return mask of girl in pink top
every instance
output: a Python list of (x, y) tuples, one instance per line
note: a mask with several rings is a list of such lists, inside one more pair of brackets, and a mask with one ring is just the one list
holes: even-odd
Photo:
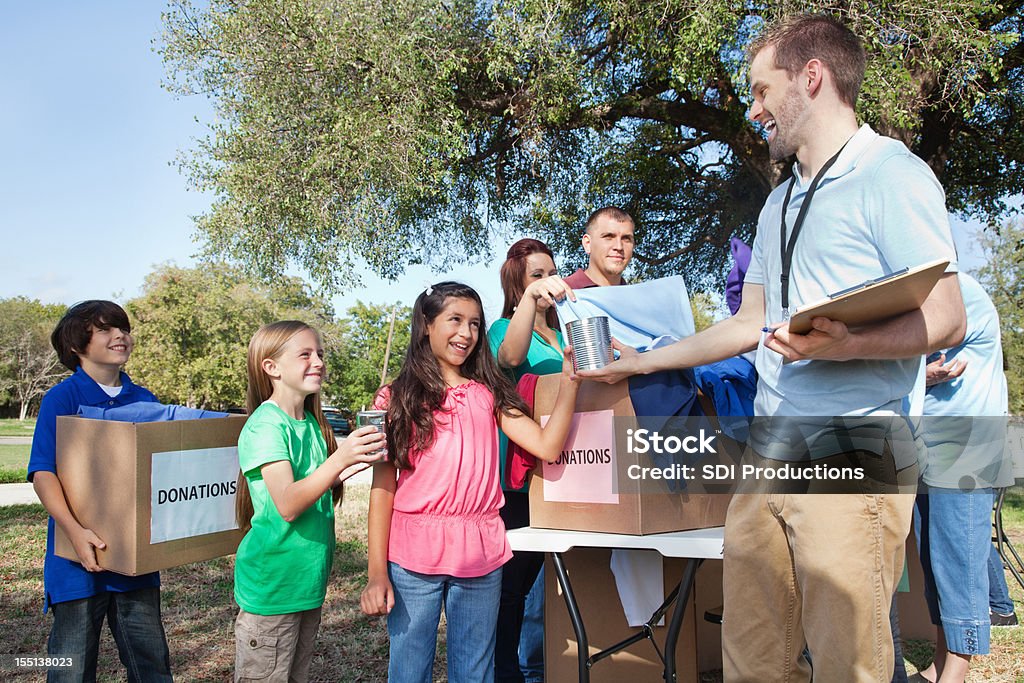
[(390, 649), (388, 680), (392, 683), (430, 683), (441, 607), (447, 618), (448, 680), (454, 683), (492, 681), (496, 621), (501, 587), (501, 566), (512, 556), (498, 512), (504, 501), (499, 480), (498, 427), (511, 439), (544, 460), (555, 461), (565, 441), (573, 414), (577, 385), (571, 378), (567, 350), (559, 392), (551, 417), (543, 429), (530, 418), (526, 406), (480, 337), (485, 325), (479, 294), (466, 285), (447, 281), (427, 288), (414, 302), (410, 348), (397, 380), (379, 392), (375, 406), (387, 410), (388, 462), (375, 465), (369, 512), (368, 584), (360, 599), (365, 614), (387, 615)]

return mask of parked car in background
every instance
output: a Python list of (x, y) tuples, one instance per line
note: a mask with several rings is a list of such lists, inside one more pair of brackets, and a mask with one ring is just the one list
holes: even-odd
[(330, 425), (334, 433), (338, 435), (347, 436), (352, 430), (350, 418), (340, 410), (332, 406), (323, 406), (322, 408), (325, 418)]

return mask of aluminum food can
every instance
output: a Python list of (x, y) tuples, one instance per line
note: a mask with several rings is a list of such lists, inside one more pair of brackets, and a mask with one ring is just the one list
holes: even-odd
[(586, 370), (599, 369), (613, 361), (613, 350), (608, 319), (605, 315), (569, 321), (566, 326), (570, 344), (573, 348), (574, 366), (575, 370)]
[[(382, 410), (359, 410), (356, 415), (356, 423), (357, 427), (374, 426), (378, 432), (385, 433), (386, 411)], [(386, 447), (379, 449), (375, 452), (384, 460), (387, 456), (387, 452)]]

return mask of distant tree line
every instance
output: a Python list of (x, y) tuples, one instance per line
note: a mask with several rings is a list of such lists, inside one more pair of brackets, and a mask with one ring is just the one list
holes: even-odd
[[(321, 331), (328, 360), (328, 380), (324, 389), (324, 402), (350, 412), (370, 403), (380, 383), (392, 315), (396, 322), (384, 381), (395, 378), (409, 343), (410, 307), (359, 302), (337, 317), (328, 302), (299, 278), (283, 278), (270, 285), (250, 280), (240, 268), (218, 263), (195, 268), (160, 266), (146, 278), (141, 295), (124, 303), (131, 319), (136, 346), (127, 369), (134, 379), (152, 390), (163, 402), (219, 410), (239, 408), (245, 404), (247, 341), (261, 324), (282, 319), (301, 319)], [(46, 304), (20, 296), (0, 301), (0, 415), (22, 419), (36, 412), (42, 393), (69, 373), (58, 362), (48, 340), (53, 327), (67, 308), (62, 304)], [(981, 244), (986, 262), (976, 273), (995, 303), (1000, 315), (1011, 413), (1024, 414), (1024, 222), (1016, 220), (982, 233)], [(698, 291), (691, 297), (697, 330), (710, 326), (717, 312), (714, 298)]]
[[(244, 407), (246, 384), (246, 356), (248, 341), (259, 325), (281, 319), (301, 319), (321, 331), (328, 358), (328, 381), (324, 389), (324, 402), (349, 411), (369, 403), (380, 383), (390, 320), (394, 312), (396, 322), (386, 379), (396, 376), (409, 339), (409, 308), (358, 302), (342, 316), (336, 316), (327, 300), (314, 294), (299, 278), (285, 278), (272, 285), (253, 282), (235, 268), (221, 264), (207, 264), (199, 268), (159, 267), (146, 278), (141, 295), (124, 303), (132, 323), (136, 347), (126, 369), (135, 381), (151, 389), (162, 402), (220, 410)], [(40, 398), (47, 389), (68, 375), (50, 346), (49, 335), (67, 307), (61, 304), (46, 304), (23, 297), (0, 299), (0, 408), (0, 415), (23, 419), (37, 412)]]
[(67, 308), (59, 304), (44, 304), (38, 301), (19, 296), (0, 300), (0, 398), (0, 412), (9, 416), (23, 419), (36, 409), (43, 392), (68, 373), (59, 362), (49, 342), (51, 330)]
[(985, 232), (980, 239), (986, 263), (977, 273), (978, 278), (990, 295), (999, 313), (1005, 366), (1009, 395), (1009, 409), (1012, 414), (1019, 415), (1024, 414), (1024, 221), (1017, 219)]

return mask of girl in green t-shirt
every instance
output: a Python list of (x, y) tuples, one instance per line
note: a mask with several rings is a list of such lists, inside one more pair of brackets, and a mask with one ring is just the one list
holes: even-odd
[(235, 597), (241, 609), (236, 620), (236, 681), (261, 680), (306, 681), (319, 622), (335, 545), (332, 490), (340, 494), (343, 480), (379, 458), (379, 449), (386, 447), (384, 435), (371, 426), (360, 428), (338, 445), (322, 411), (319, 395), (326, 371), (319, 333), (301, 321), (282, 321), (260, 327), (249, 343), (247, 370), (248, 377), (247, 406), (250, 415), (239, 437), (238, 450), (241, 471), (237, 499), (238, 525), (247, 531), (238, 548), (235, 565)]

